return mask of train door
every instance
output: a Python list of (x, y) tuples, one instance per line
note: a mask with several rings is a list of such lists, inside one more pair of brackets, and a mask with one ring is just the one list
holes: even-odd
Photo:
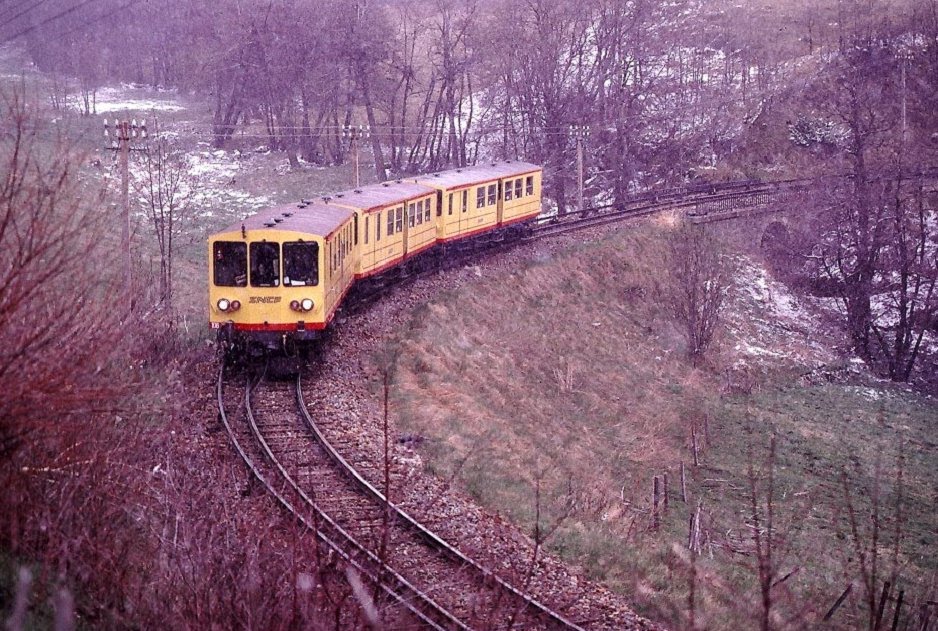
[(447, 195), (447, 200), (446, 214), (443, 221), (443, 230), (441, 235), (444, 239), (451, 230), (451, 225), (454, 220), (458, 220), (458, 215), (455, 214), (456, 205), (455, 198), (456, 194), (450, 191)]
[(404, 204), (404, 220), (402, 240), (402, 256), (406, 257), (408, 250), (410, 230), (414, 227), (415, 217), (415, 205), (412, 201)]
[(461, 234), (469, 227), (469, 216), (468, 209), (470, 188), (463, 188), (458, 194), (460, 204), (459, 210), (458, 233)]
[(496, 225), (500, 226), (502, 224), (504, 216), (503, 189), (503, 181), (499, 179), (497, 188), (496, 207)]

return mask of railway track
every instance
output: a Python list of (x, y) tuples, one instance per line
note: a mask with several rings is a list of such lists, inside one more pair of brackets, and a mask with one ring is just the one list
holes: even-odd
[[(220, 415), (230, 439), (254, 476), (277, 501), (359, 574), (382, 591), (385, 602), (420, 625), (436, 629), (499, 629), (522, 628), (581, 629), (578, 625), (534, 599), (447, 544), (391, 502), (351, 466), (329, 442), (310, 416), (303, 401), (300, 377), (292, 384), (252, 379), (242, 374), (243, 400), (225, 385), (224, 365), (218, 375), (217, 396)], [(397, 611), (388, 611), (389, 616), (399, 615)]]
[(737, 212), (741, 209), (750, 209), (768, 204), (779, 199), (781, 195), (799, 190), (807, 180), (786, 180), (777, 182), (765, 183), (742, 182), (711, 186), (701, 190), (670, 189), (659, 193), (637, 196), (621, 204), (590, 207), (561, 217), (544, 220), (536, 226), (528, 239), (532, 240), (610, 224), (654, 214), (668, 210), (685, 211), (694, 224), (717, 220)]
[[(447, 544), (391, 502), (340, 454), (355, 446), (333, 446), (312, 419), (303, 400), (300, 376), (293, 384), (252, 379), (247, 373), (240, 375), (242, 395), (225, 382), (224, 363), (218, 373), (217, 396), (220, 416), (234, 447), (255, 478), (278, 503), (317, 536), (318, 540), (382, 593), (385, 617), (403, 617), (420, 626), (436, 629), (582, 628)], [(688, 215), (711, 216), (770, 202), (782, 191), (798, 186), (792, 182), (770, 184), (734, 183), (702, 190), (675, 189), (637, 197), (620, 206), (593, 207), (536, 225), (526, 241), (619, 222), (668, 210), (696, 211)], [(368, 292), (358, 306), (396, 285), (440, 269), (436, 266), (395, 279), (376, 291)], [(459, 264), (481, 250), (475, 249), (453, 258)], [(370, 479), (381, 479), (380, 463), (369, 471)], [(497, 244), (486, 247), (485, 252), (502, 250)]]

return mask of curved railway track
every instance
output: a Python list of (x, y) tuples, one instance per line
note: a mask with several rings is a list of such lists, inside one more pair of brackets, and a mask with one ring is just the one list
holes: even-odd
[(218, 376), (217, 395), (220, 415), (230, 439), (254, 476), (277, 501), (303, 524), (316, 532), (317, 537), (367, 580), (381, 588), (387, 602), (403, 610), (418, 623), (436, 629), (490, 629), (535, 628), (578, 629), (582, 628), (513, 586), (452, 547), (386, 499), (386, 495), (369, 483), (331, 446), (306, 410), (299, 376), (291, 388), (288, 384), (243, 376), (243, 401), (226, 393), (224, 365)]
[[(293, 385), (241, 375), (243, 395), (234, 395), (225, 383), (225, 363), (218, 372), (217, 395), (219, 414), (234, 447), (253, 475), (278, 503), (316, 534), (319, 541), (383, 594), (386, 615), (410, 618), (416, 624), (435, 629), (582, 628), (458, 551), (392, 503), (341, 455), (310, 416), (304, 401), (299, 375)], [(769, 184), (745, 182), (710, 187), (672, 189), (635, 197), (618, 206), (595, 207), (539, 223), (524, 240), (532, 240), (650, 215), (665, 210), (691, 210), (690, 214), (721, 213), (768, 203), (782, 192), (799, 188), (799, 180)], [(380, 294), (396, 284), (440, 269), (436, 267), (397, 278), (381, 287)], [(381, 476), (381, 471), (371, 471), (373, 479)], [(460, 265), (467, 256), (454, 257)]]

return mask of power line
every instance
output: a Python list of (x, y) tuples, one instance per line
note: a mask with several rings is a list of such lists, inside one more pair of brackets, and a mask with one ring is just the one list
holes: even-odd
[[(8, 42), (17, 39), (67, 15), (68, 15), (91, 3), (100, 0), (82, 0), (82, 1), (66, 10), (62, 11), (47, 18), (36, 24), (23, 29), (13, 35), (1, 41)], [(79, 29), (101, 20), (109, 16), (109, 14), (104, 14), (90, 20), (64, 33), (58, 34), (59, 37), (69, 34)], [(143, 0), (132, 0), (119, 8), (116, 11), (120, 11)], [(46, 0), (39, 0), (42, 2)]]
[[(13, 21), (27, 12), (34, 9), (43, 4), (49, 0), (37, 0), (39, 1), (5, 21), (0, 27), (4, 27), (13, 22)], [(13, 3), (4, 10), (0, 12), (0, 18), (7, 15), (28, 2), (25, 0), (19, 2)]]

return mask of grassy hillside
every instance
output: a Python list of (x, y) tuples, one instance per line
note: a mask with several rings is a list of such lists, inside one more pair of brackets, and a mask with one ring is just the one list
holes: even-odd
[[(479, 280), (418, 310), (391, 350), (396, 355), (394, 405), (404, 430), (427, 437), (420, 452), (428, 469), (457, 483), (486, 507), (506, 515), (534, 534), (536, 519), (551, 548), (632, 597), (642, 613), (680, 627), (688, 624), (688, 524), (701, 507), (695, 617), (721, 629), (755, 625), (759, 607), (752, 505), (753, 485), (764, 537), (769, 474), (772, 469), (776, 580), (795, 572), (772, 591), (787, 619), (818, 620), (851, 581), (857, 584), (834, 622), (848, 628), (863, 619), (857, 552), (872, 539), (870, 512), (879, 505), (879, 590), (893, 568), (896, 505), (901, 506), (897, 566), (902, 587), (920, 594), (935, 572), (936, 518), (932, 506), (938, 493), (934, 425), (938, 403), (867, 377), (855, 363), (839, 361), (818, 317), (749, 259), (737, 256), (738, 272), (720, 342), (707, 367), (693, 370), (684, 358), (683, 341), (663, 306), (664, 260), (668, 226), (648, 226), (545, 257), (519, 270), (482, 274)], [(652, 479), (669, 475), (669, 505), (658, 532), (651, 530)], [(687, 470), (687, 503), (680, 501), (680, 462)], [(693, 434), (697, 435), (700, 466), (693, 467)], [(858, 531), (856, 542), (851, 534), (850, 505)]]

